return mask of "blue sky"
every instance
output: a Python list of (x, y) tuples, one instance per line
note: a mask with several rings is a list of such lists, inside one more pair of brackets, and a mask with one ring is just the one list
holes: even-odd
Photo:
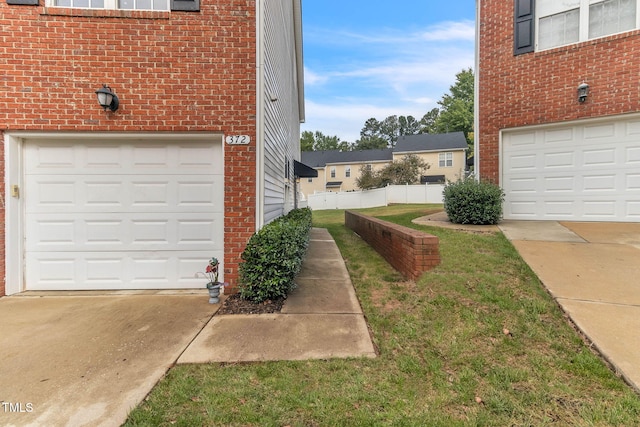
[(455, 74), (464, 69), (474, 67), (475, 0), (397, 0), (393, 2), (377, 2), (358, 0), (302, 0), (305, 77), (306, 120), (300, 130), (317, 131), (355, 143), (366, 120), (372, 117), (381, 120), (390, 115), (412, 115), (418, 119), (432, 109), (455, 81)]

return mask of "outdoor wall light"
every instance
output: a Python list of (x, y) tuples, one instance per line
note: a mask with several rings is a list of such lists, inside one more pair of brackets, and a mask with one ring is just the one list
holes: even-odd
[(108, 107), (113, 113), (117, 110), (119, 106), (119, 102), (118, 98), (111, 88), (105, 84), (103, 84), (103, 87), (95, 91), (99, 103), (101, 107), (103, 107), (105, 111)]
[(578, 97), (578, 101), (581, 103), (585, 102), (587, 98), (589, 91), (589, 86), (588, 84), (583, 82), (583, 83), (579, 85), (577, 89)]

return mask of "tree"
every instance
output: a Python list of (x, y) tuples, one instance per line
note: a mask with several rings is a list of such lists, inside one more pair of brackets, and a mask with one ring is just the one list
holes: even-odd
[(361, 138), (355, 143), (355, 149), (361, 150), (368, 149), (394, 147), (399, 137), (405, 135), (411, 135), (420, 133), (421, 124), (412, 116), (401, 116), (391, 115), (380, 121), (374, 118), (368, 119), (365, 124), (360, 133)]
[(392, 185), (419, 184), (421, 176), (430, 166), (415, 154), (410, 154), (404, 156), (401, 160), (392, 162), (380, 171), (380, 174), (382, 186), (391, 184)]
[(422, 134), (429, 133), (437, 133), (436, 128), (436, 123), (439, 117), (440, 113), (440, 109), (436, 107), (431, 110), (423, 116), (419, 123), (420, 125), (420, 130), (418, 133)]
[(309, 131), (303, 131), (301, 135), (300, 143), (301, 149), (301, 151), (313, 151), (313, 146), (315, 142), (315, 140), (313, 132)]
[(380, 136), (386, 140), (388, 147), (394, 147), (400, 134), (400, 126), (398, 116), (392, 115), (384, 119), (380, 124)]
[(399, 128), (399, 135), (413, 135), (421, 133), (421, 122), (412, 116), (410, 115), (408, 116), (398, 116)]
[(370, 189), (377, 188), (379, 183), (376, 176), (377, 175), (372, 169), (371, 165), (362, 165), (359, 169), (359, 175), (356, 179), (356, 186), (362, 190), (366, 190)]
[(341, 141), (338, 136), (327, 136), (318, 130), (314, 133), (309, 131), (302, 132), (300, 141), (301, 145), (301, 151), (321, 151), (332, 150), (349, 151), (349, 144), (345, 141)]
[(383, 187), (387, 185), (396, 185), (415, 184), (419, 183), (422, 175), (430, 166), (415, 154), (410, 154), (405, 156), (400, 160), (394, 161), (378, 171), (374, 171), (365, 164), (360, 169), (360, 174), (356, 180), (356, 185), (362, 190)]
[(387, 148), (387, 141), (380, 136), (380, 128), (381, 124), (376, 118), (370, 118), (365, 122), (364, 126), (360, 132), (360, 139), (355, 142), (354, 149), (358, 150), (377, 149)]
[(459, 131), (463, 132), (469, 146), (469, 153), (472, 153), (473, 145), (474, 102), (474, 78), (473, 71), (469, 68), (456, 74), (456, 82), (450, 88), (450, 93), (444, 95), (438, 103), (440, 107), (439, 115), (435, 121), (434, 130), (438, 133), (443, 133)]

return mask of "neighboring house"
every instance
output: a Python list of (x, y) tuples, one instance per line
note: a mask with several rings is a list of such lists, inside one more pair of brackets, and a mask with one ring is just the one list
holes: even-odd
[(476, 167), (481, 177), (500, 184), (506, 193), (504, 217), (508, 219), (597, 221), (640, 221), (640, 0), (573, 0), (569, 1), (543, 0), (477, 0), (478, 41), (476, 83)]
[(448, 180), (455, 181), (465, 174), (467, 142), (462, 132), (453, 132), (445, 134), (426, 134), (403, 136), (399, 138), (394, 148), (342, 152), (337, 150), (310, 152), (302, 152), (302, 162), (318, 171), (318, 178), (301, 178), (300, 190), (305, 195), (328, 191), (334, 192), (359, 190), (356, 183), (362, 167), (368, 167), (375, 171), (383, 168), (393, 161), (399, 161), (406, 155), (415, 154), (426, 162), (429, 166), (422, 177), (421, 182), (444, 182)]
[(392, 160), (392, 149), (378, 149), (342, 152), (337, 150), (317, 151), (301, 152), (302, 162), (318, 172), (317, 178), (303, 178), (300, 182), (300, 190), (305, 196), (313, 193), (329, 191), (335, 192), (344, 191), (351, 191), (357, 189), (356, 180), (360, 172), (360, 168), (364, 165), (375, 170), (381, 169)]
[[(5, 219), (0, 274), (7, 279), (0, 286), (0, 295), (30, 290), (204, 288), (204, 279), (194, 277), (213, 255), (222, 261), (224, 280), (236, 286), (241, 253), (250, 237), (259, 227), (292, 209), (299, 156), (299, 124), (304, 118), (300, 0), (270, 1), (131, 0), (0, 0), (3, 36), (0, 45), (2, 104), (0, 108), (0, 138), (3, 142), (4, 188), (0, 216)], [(120, 101), (103, 110), (95, 94), (105, 83)]]
[(443, 134), (424, 134), (400, 136), (393, 150), (393, 160), (398, 161), (407, 155), (412, 154), (416, 155), (429, 165), (429, 168), (422, 177), (422, 182), (438, 182), (455, 181), (464, 177), (466, 166), (466, 152), (469, 146), (462, 132), (452, 132)]

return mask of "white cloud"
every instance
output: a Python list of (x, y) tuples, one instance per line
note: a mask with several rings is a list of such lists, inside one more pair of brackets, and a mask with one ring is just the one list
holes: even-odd
[(475, 40), (475, 25), (474, 21), (461, 21), (459, 22), (443, 22), (428, 29), (423, 33), (421, 34), (421, 38), (426, 41), (452, 41), (456, 40), (473, 41)]
[(323, 76), (314, 72), (307, 67), (305, 65), (304, 70), (304, 76), (305, 84), (308, 85), (316, 85), (324, 83), (328, 80), (327, 76)]

